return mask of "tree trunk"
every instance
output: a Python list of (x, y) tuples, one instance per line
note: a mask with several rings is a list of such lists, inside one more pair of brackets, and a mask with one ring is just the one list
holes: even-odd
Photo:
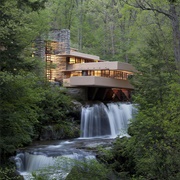
[(171, 20), (173, 33), (173, 38), (174, 50), (175, 60), (177, 67), (177, 68), (180, 72), (180, 32), (179, 21), (178, 16), (176, 10), (176, 8), (174, 4), (170, 4), (170, 8), (169, 11), (172, 16)]
[(78, 48), (81, 52), (82, 48), (82, 46), (83, 34), (82, 36), (83, 32), (83, 28), (82, 30), (83, 26), (83, 12), (82, 8), (83, 4), (83, 0), (81, 0), (79, 5), (80, 7), (79, 17), (79, 21), (78, 36)]
[(111, 53), (114, 58), (115, 52), (115, 48), (114, 35), (114, 25), (112, 24), (110, 25), (110, 29), (111, 43), (111, 50), (112, 48)]

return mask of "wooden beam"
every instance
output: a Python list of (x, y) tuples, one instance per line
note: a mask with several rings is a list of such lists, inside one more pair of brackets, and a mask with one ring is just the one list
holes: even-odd
[(94, 92), (93, 93), (92, 99), (93, 101), (95, 97), (99, 88), (95, 88)]

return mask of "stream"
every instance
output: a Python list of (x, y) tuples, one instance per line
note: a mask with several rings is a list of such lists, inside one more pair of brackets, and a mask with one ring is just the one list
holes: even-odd
[(35, 179), (32, 175), (33, 172), (37, 171), (37, 174), (41, 174), (49, 180), (57, 179), (55, 180), (65, 179), (75, 164), (76, 161), (87, 162), (92, 159), (96, 159), (96, 149), (98, 146), (107, 147), (111, 147), (112, 143), (117, 136), (121, 137), (128, 136), (127, 131), (128, 125), (133, 114), (134, 109), (132, 105), (130, 104), (114, 103), (110, 103), (106, 105), (102, 103), (98, 104), (95, 104), (91, 106), (82, 107), (81, 118), (81, 137), (79, 138), (61, 141), (50, 141), (34, 143), (33, 145), (28, 147), (24, 150), (18, 152), (15, 158), (16, 167), (18, 172), (23, 176), (25, 180)]

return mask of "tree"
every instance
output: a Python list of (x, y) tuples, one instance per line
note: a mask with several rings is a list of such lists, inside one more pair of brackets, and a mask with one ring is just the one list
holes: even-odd
[(99, 55), (102, 58), (111, 60), (128, 61), (127, 49), (128, 49), (130, 43), (129, 32), (129, 26), (133, 23), (132, 19), (133, 13), (129, 16), (127, 16), (127, 13), (125, 18), (123, 10), (124, 8), (124, 4), (117, 1), (118, 0), (112, 1), (107, 0), (105, 1), (96, 1), (93, 0), (89, 1), (85, 1), (82, 5), (82, 12), (87, 13), (82, 15), (82, 24), (80, 24), (82, 27), (82, 50), (91, 53)]
[(53, 138), (59, 139), (68, 138), (72, 138), (79, 137), (79, 128), (78, 130), (79, 125), (78, 124), (75, 120), (79, 120), (80, 119), (76, 119), (75, 115), (77, 116), (76, 111), (72, 102), (72, 98), (66, 94), (66, 90), (64, 88), (63, 90), (58, 87), (60, 86), (54, 86), (52, 84), (46, 85), (45, 85), (43, 89), (43, 98), (38, 104), (39, 109), (38, 122), (35, 128), (36, 132), (36, 137), (40, 138), (44, 135), (43, 133), (47, 126), (51, 126), (52, 132), (54, 135), (56, 131), (56, 136), (52, 137)]
[(0, 7), (0, 20), (1, 18), (0, 25), (0, 56), (1, 60), (0, 65), (0, 71), (10, 71), (16, 74), (21, 69), (26, 70), (30, 70), (30, 68), (33, 68), (37, 65), (33, 64), (33, 58), (31, 57), (32, 53), (32, 42), (41, 32), (48, 28), (48, 24), (49, 18), (42, 17), (47, 15), (45, 11), (38, 12), (34, 10), (40, 10), (43, 6), (43, 1), (35, 1), (34, 3), (30, 1), (25, 1), (21, 0), (17, 1), (12, 0), (8, 1), (6, 0), (2, 0)]
[(0, 152), (2, 158), (6, 158), (6, 154), (15, 152), (14, 151), (18, 148), (25, 144), (29, 143), (33, 134), (33, 124), (37, 123), (38, 115), (38, 109), (37, 102), (41, 101), (42, 95), (42, 89), (38, 86), (37, 82), (38, 78), (31, 73), (21, 75), (14, 75), (8, 72), (0, 72), (0, 77), (1, 83), (0, 82), (1, 91), (0, 89), (1, 102), (0, 100), (1, 105), (0, 112), (1, 116), (0, 121)]
[(126, 3), (131, 6), (142, 9), (142, 10), (151, 11), (157, 12), (164, 15), (166, 17), (171, 21), (172, 32), (173, 36), (174, 54), (174, 56), (176, 64), (178, 70), (180, 70), (180, 33), (179, 14), (179, 5), (180, 1), (178, 0), (158, 0), (154, 1), (144, 0), (145, 1), (137, 0), (122, 0)]
[(132, 136), (123, 140), (119, 139), (116, 142), (113, 148), (110, 156), (108, 156), (107, 161), (115, 172), (118, 172), (119, 176), (125, 175), (125, 179), (129, 178), (140, 179), (148, 179), (169, 180), (173, 179), (175, 180), (180, 178), (179, 170), (180, 166), (180, 160), (179, 155), (180, 144), (179, 140), (180, 136), (180, 125), (179, 100), (180, 86), (178, 82), (179, 76), (174, 70), (175, 66), (171, 52), (166, 49), (169, 44), (166, 44), (163, 40), (165, 38), (156, 32), (160, 32), (155, 28), (151, 30), (151, 36), (146, 36), (146, 44), (140, 53), (141, 60), (139, 58), (138, 70), (143, 74), (138, 74), (134, 77), (134, 81), (136, 89), (136, 93), (134, 97), (134, 101), (137, 105), (138, 113), (132, 121), (129, 128), (129, 134)]
[(47, 30), (39, 24), (39, 20), (47, 26), (49, 18), (45, 18), (41, 16), (47, 13), (43, 11), (39, 12), (44, 6), (45, 0), (39, 0), (34, 1), (28, 0), (2, 0), (0, 6), (0, 77), (0, 94), (1, 98), (0, 119), (0, 163), (6, 160), (7, 155), (15, 152), (16, 148), (22, 147), (23, 144), (30, 142), (33, 134), (33, 126), (37, 121), (39, 107), (38, 109), (37, 103), (41, 100), (43, 91), (40, 85), (41, 80), (39, 76), (42, 70), (40, 61), (32, 57), (32, 42), (40, 32)]
[(52, 0), (54, 1), (49, 1), (46, 6), (49, 10), (49, 17), (50, 15), (52, 19), (51, 26), (52, 29), (68, 29), (70, 30), (74, 24), (75, 17), (77, 13), (76, 12), (76, 1), (74, 0), (68, 0), (70, 1), (62, 0)]

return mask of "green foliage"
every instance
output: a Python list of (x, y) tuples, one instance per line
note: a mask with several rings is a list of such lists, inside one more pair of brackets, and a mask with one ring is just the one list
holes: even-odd
[[(44, 11), (40, 11), (44, 6), (45, 0), (30, 0), (26, 1), (22, 0), (2, 0), (0, 4), (0, 98), (0, 138), (0, 164), (6, 159), (7, 154), (14, 153), (17, 148), (21, 147), (25, 144), (30, 142), (33, 134), (34, 125), (38, 120), (38, 114), (39, 108), (37, 104), (42, 98), (43, 91), (42, 90), (39, 76), (42, 75), (42, 66), (39, 60), (32, 57), (32, 41), (38, 36), (40, 32), (45, 31), (49, 21), (49, 18), (45, 18), (46, 13)], [(41, 24), (38, 24), (40, 20), (41, 18)]]
[(72, 25), (74, 25), (76, 19), (75, 18), (76, 14), (77, 15), (76, 3), (77, 5), (78, 1), (72, 0), (67, 1), (65, 0), (50, 0), (46, 5), (49, 10), (49, 14), (51, 17), (52, 21), (51, 26), (52, 24), (52, 28), (57, 29), (71, 29)]
[[(65, 89), (60, 89), (60, 87), (58, 86), (54, 86), (50, 84), (46, 84), (43, 88), (43, 96), (42, 100), (38, 103), (39, 110), (38, 119), (38, 123), (35, 128), (36, 132), (37, 139), (39, 135), (43, 135), (43, 132), (46, 132), (49, 128), (49, 131), (53, 134), (54, 138), (62, 139), (63, 138), (71, 138), (78, 137), (79, 135), (79, 126), (75, 120), (74, 122), (74, 118), (72, 114), (74, 110), (74, 106), (73, 106), (71, 97), (69, 97), (66, 93)], [(50, 130), (49, 126), (51, 126)]]
[(60, 123), (55, 125), (55, 127), (54, 127), (56, 132), (58, 133), (58, 132), (62, 134), (61, 137), (61, 139), (63, 139), (79, 137), (79, 127), (75, 121), (73, 122), (69, 122), (68, 120), (68, 116), (67, 119), (64, 121), (60, 122)]
[(135, 175), (135, 164), (133, 154), (131, 154), (131, 147), (127, 146), (127, 142), (129, 141), (129, 138), (125, 137), (123, 138), (117, 138), (115, 142), (113, 144), (113, 148), (109, 150), (99, 149), (100, 150), (100, 154), (98, 158), (100, 162), (103, 162), (114, 174), (117, 178), (117, 179), (128, 180), (134, 173)]
[(179, 103), (180, 99), (178, 94), (180, 93), (179, 84), (175, 84), (171, 90), (174, 91), (170, 96), (172, 99), (167, 99), (166, 103), (162, 104), (158, 103), (151, 108), (149, 106), (148, 108), (144, 107), (143, 110), (140, 109), (138, 114), (131, 124), (129, 130), (130, 138), (117, 139), (112, 149), (104, 156), (102, 156), (102, 161), (106, 163), (108, 167), (111, 167), (113, 171), (115, 171), (121, 179), (147, 179), (170, 180), (177, 180), (180, 176), (179, 172), (180, 164), (180, 144), (179, 140), (180, 136), (180, 122)]
[[(33, 58), (30, 59), (32, 52), (31, 46), (32, 42), (41, 32), (46, 30), (48, 26), (49, 20), (45, 11), (42, 11), (38, 13), (33, 10), (37, 10), (41, 8), (43, 4), (43, 1), (33, 1), (35, 2), (29, 1), (20, 1), (9, 0), (11, 1), (4, 0), (0, 5), (0, 17), (1, 21), (0, 22), (0, 56), (1, 60), (0, 65), (0, 71), (10, 71), (13, 73), (17, 73), (18, 70), (26, 69), (31, 68), (28, 65), (29, 59), (33, 62)], [(21, 4), (21, 7), (18, 6)], [(26, 51), (26, 53), (23, 52)]]
[[(179, 144), (180, 94), (179, 77), (175, 70), (173, 51), (173, 41), (172, 32), (176, 29), (179, 31), (178, 25), (171, 29), (171, 24), (165, 17), (163, 13), (169, 13), (169, 4), (174, 5), (180, 1), (154, 0), (148, 1), (126, 0), (122, 1), (114, 0), (101, 0), (97, 1), (93, 0), (70, 0), (72, 1), (58, 0), (49, 1), (46, 5), (46, 9), (42, 10), (45, 6), (45, 0), (1, 0), (0, 7), (0, 94), (1, 98), (0, 119), (0, 154), (3, 159), (7, 153), (12, 153), (18, 148), (31, 141), (34, 131), (34, 126), (39, 128), (43, 125), (58, 123), (56, 129), (63, 129), (66, 134), (71, 132), (70, 112), (72, 109), (69, 97), (63, 92), (57, 88), (48, 85), (40, 80), (37, 76), (41, 75), (42, 67), (36, 58), (31, 57), (32, 51), (32, 41), (43, 32), (47, 30), (50, 21), (53, 28), (67, 28), (71, 29), (72, 39), (74, 46), (89, 53), (99, 55), (103, 58), (110, 60), (116, 60), (132, 62), (140, 72), (133, 80), (136, 89), (136, 93), (134, 99), (138, 106), (139, 113), (130, 125), (129, 132), (132, 137), (128, 139), (118, 139), (114, 145), (112, 151), (109, 151), (103, 160), (122, 179), (163, 179), (173, 180), (180, 179), (179, 174), (180, 165)], [(79, 178), (90, 177), (98, 168), (103, 171), (104, 166), (92, 163), (92, 168), (87, 167), (82, 170), (78, 165), (73, 169), (71, 178), (76, 176)], [(178, 21), (178, 5), (175, 8), (177, 16), (171, 19)], [(101, 174), (96, 177), (102, 179), (106, 177)], [(132, 5), (141, 6), (140, 9), (135, 9)], [(149, 11), (152, 7), (157, 9), (153, 11)], [(144, 7), (147, 11), (142, 11)], [(6, 174), (6, 171), (0, 171)]]
[(54, 165), (50, 167), (32, 173), (33, 177), (38, 180), (47, 180), (51, 179), (56, 180), (60, 180), (65, 178), (68, 180), (77, 180), (82, 179), (91, 180), (92, 178), (96, 180), (104, 179), (109, 179), (109, 171), (104, 165), (93, 159), (88, 159), (85, 161), (81, 161), (73, 159), (62, 157), (58, 157), (56, 160)]
[(137, 69), (142, 73), (140, 74), (136, 74), (136, 78), (134, 78), (134, 83), (132, 80), (132, 82), (135, 86), (136, 92), (135, 101), (142, 105), (139, 107), (151, 107), (158, 102), (159, 103), (163, 103), (165, 95), (171, 93), (169, 84), (172, 80), (173, 82), (173, 78), (176, 74), (174, 73), (175, 67), (175, 65), (170, 55), (169, 57), (168, 54), (167, 46), (163, 46), (162, 43), (163, 43), (158, 36), (155, 35), (156, 39), (152, 38), (153, 39), (147, 39), (148, 46), (141, 51), (141, 57), (138, 63)]
[[(67, 1), (63, 0), (54, 0), (49, 2), (47, 5), (50, 11), (50, 15), (52, 19), (52, 27), (56, 29), (61, 28), (59, 29), (67, 28), (71, 30), (71, 45), (83, 52), (99, 55), (102, 59), (124, 61), (128, 61), (130, 60), (127, 53), (128, 49), (131, 47), (130, 26), (134, 24), (136, 13), (133, 8), (125, 7), (123, 2), (106, 0), (94, 1), (96, 0), (71, 0)], [(130, 12), (128, 17), (127, 15), (126, 11)]]
[[(151, 179), (178, 179), (179, 175), (178, 170), (180, 165), (179, 152), (180, 145), (179, 144), (180, 131), (179, 124), (179, 112), (175, 111), (173, 107), (168, 105), (168, 101), (167, 104), (162, 106), (161, 104), (157, 104), (157, 106), (141, 111), (136, 118), (136, 120), (132, 123), (131, 128), (132, 137), (129, 141), (128, 146), (132, 146), (134, 148), (131, 148), (135, 159), (136, 165), (136, 171), (137, 175), (141, 175), (146, 178)], [(170, 114), (176, 114), (173, 119)], [(173, 109), (172, 111), (169, 109)]]
[(66, 95), (65, 92), (58, 87), (54, 86), (47, 86), (44, 92), (44, 98), (39, 104), (39, 105), (41, 108), (41, 113), (39, 117), (40, 123), (41, 121), (43, 125), (59, 123), (68, 119), (68, 115), (72, 107), (71, 106), (71, 98)]
[(82, 30), (82, 48), (86, 51), (95, 54), (99, 55), (102, 59), (111, 60), (124, 61), (128, 61), (128, 57), (126, 53), (127, 49), (129, 46), (129, 24), (134, 23), (129, 21), (129, 19), (123, 16), (122, 12), (124, 3), (117, 1), (108, 1), (110, 0), (102, 1), (97, 1), (91, 0), (84, 3), (85, 10), (88, 13), (84, 15)]
[(39, 108), (38, 108), (37, 104), (41, 99), (41, 93), (42, 89), (38, 85), (38, 79), (33, 74), (29, 73), (19, 75), (15, 75), (15, 76), (10, 73), (6, 72), (0, 72), (0, 94), (1, 98), (0, 103), (1, 105), (0, 112), (1, 115), (0, 122), (1, 149), (5, 154), (6, 152), (10, 153), (14, 152), (17, 148), (22, 146), (23, 144), (31, 141), (31, 136), (33, 133), (33, 125), (37, 122), (38, 116), (38, 112)]
[(138, 57), (140, 61), (136, 61), (138, 71), (140, 72), (132, 79), (135, 86), (134, 102), (138, 105), (138, 113), (132, 121), (129, 128), (129, 133), (131, 137), (127, 139), (117, 139), (111, 151), (104, 157), (104, 161), (111, 167), (113, 171), (117, 172), (121, 179), (147, 179), (151, 180), (155, 179), (162, 180), (176, 180), (180, 178), (179, 170), (180, 166), (180, 122), (180, 115), (179, 111), (180, 107), (180, 91), (179, 76), (175, 69), (175, 64), (173, 59), (172, 50), (167, 42), (171, 42), (167, 38), (165, 42), (164, 39), (166, 29), (162, 29), (161, 25), (156, 29), (151, 29), (151, 32), (147, 34), (145, 43), (143, 48), (140, 49)]
[[(137, 93), (135, 99), (139, 106), (139, 112), (137, 116), (130, 126), (130, 133), (132, 136), (127, 143), (135, 163), (136, 177), (141, 176), (145, 179), (179, 179), (179, 174), (178, 170), (180, 165), (179, 151), (180, 145), (179, 139), (180, 135), (179, 122), (180, 117), (179, 114), (179, 89), (179, 84), (176, 77), (177, 75), (173, 70), (175, 66), (170, 59), (167, 60), (168, 55), (166, 53), (166, 57), (161, 54), (165, 51), (160, 47), (163, 47), (162, 43), (157, 46), (152, 46), (155, 44), (151, 44), (148, 51), (150, 55), (145, 57), (149, 60), (150, 59), (149, 63), (143, 61), (145, 66), (142, 67), (142, 75), (137, 76)], [(150, 71), (146, 70), (147, 65), (151, 65)], [(158, 39), (154, 40), (157, 42)], [(163, 60), (166, 58), (166, 61)]]
[(99, 163), (98, 161), (94, 160), (87, 160), (87, 162), (76, 162), (76, 164), (73, 168), (70, 173), (67, 177), (66, 179), (69, 180), (75, 180), (84, 179), (91, 180), (93, 176), (93, 179), (96, 180), (104, 179), (109, 179), (108, 177), (109, 171), (104, 165)]
[(1, 168), (0, 166), (0, 179), (3, 180), (23, 180), (23, 178), (21, 176), (15, 175), (15, 169), (13, 168), (8, 167), (4, 168)]

